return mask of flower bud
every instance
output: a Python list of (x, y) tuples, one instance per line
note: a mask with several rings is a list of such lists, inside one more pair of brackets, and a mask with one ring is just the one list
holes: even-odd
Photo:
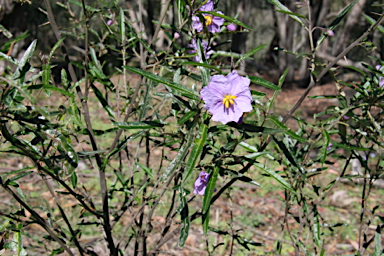
[(327, 32), (328, 36), (333, 37), (334, 36), (334, 32), (332, 30), (328, 29), (327, 28), (326, 34)]
[(113, 24), (113, 20), (108, 20), (107, 22), (107, 26), (111, 26)]
[(236, 31), (236, 25), (232, 23), (228, 25), (227, 24), (227, 29), (230, 31)]
[(174, 39), (176, 39), (180, 38), (180, 34), (177, 32), (175, 32), (174, 35)]

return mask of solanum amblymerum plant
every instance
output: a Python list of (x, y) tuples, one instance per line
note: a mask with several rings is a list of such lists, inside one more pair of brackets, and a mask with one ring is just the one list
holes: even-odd
[[(25, 35), (11, 37), (1, 48), (0, 57), (7, 61), (7, 68), (1, 76), (1, 147), (3, 168), (0, 175), (3, 201), (0, 211), (0, 254), (31, 255), (181, 255), (261, 255), (325, 255), (329, 253), (341, 227), (350, 224), (336, 219), (322, 210), (332, 191), (346, 181), (354, 182), (361, 194), (357, 229), (349, 229), (346, 240), (354, 240), (353, 254), (381, 255), (382, 205), (372, 206), (368, 201), (373, 189), (374, 181), (382, 176), (383, 132), (383, 61), (376, 57), (359, 67), (345, 65), (338, 70), (338, 63), (355, 47), (368, 47), (372, 33), (384, 33), (382, 13), (374, 18), (367, 15), (367, 29), (333, 58), (325, 61), (316, 55), (324, 43), (338, 35), (337, 31), (358, 1), (353, 2), (343, 8), (330, 23), (320, 27), (312, 23), (312, 0), (303, 0), (296, 3), (299, 8), (297, 14), (277, 0), (269, 1), (279, 15), (287, 16), (290, 23), (305, 31), (303, 48), (276, 47), (282, 53), (287, 53), (308, 62), (309, 79), (306, 89), (294, 105), (283, 113), (273, 113), (274, 106), (282, 104), (275, 99), (284, 86), (288, 68), (274, 82), (245, 73), (244, 64), (266, 45), (260, 45), (244, 54), (231, 52), (228, 38), (252, 31), (252, 27), (242, 22), (242, 13), (232, 16), (223, 12), (217, 0), (162, 1), (154, 7), (143, 1), (121, 3), (117, 1), (70, 1), (65, 4), (45, 0), (39, 8), (46, 16), (46, 25), (55, 39), (51, 49), (39, 50), (39, 41)], [(266, 225), (279, 232), (271, 238), (256, 225), (237, 225), (242, 197), (262, 198), (270, 183), (279, 195), (276, 218)], [(316, 95), (311, 97), (333, 99), (333, 103), (308, 122), (295, 113), (312, 89), (319, 85), (325, 76), (332, 77), (338, 95)], [(30, 43), (20, 58), (11, 55), (13, 44), (29, 38)], [(343, 81), (337, 73), (341, 72), (360, 74), (354, 82)], [(262, 214), (264, 208), (255, 206), (248, 210), (249, 220)], [(337, 177), (326, 175), (330, 163), (338, 163)], [(254, 85), (264, 86), (275, 93), (269, 97)], [(350, 171), (353, 162), (361, 166), (356, 174)], [(347, 97), (344, 88), (353, 88), (354, 96)], [(287, 126), (287, 120), (293, 120), (295, 125)], [(155, 19), (145, 19), (156, 12)]]

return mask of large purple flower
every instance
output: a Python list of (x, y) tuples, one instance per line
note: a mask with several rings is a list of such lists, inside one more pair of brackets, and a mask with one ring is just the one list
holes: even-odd
[[(209, 32), (216, 33), (220, 32), (220, 27), (224, 22), (224, 18), (222, 18), (209, 14), (204, 13), (203, 16), (205, 20), (205, 25), (207, 28)], [(199, 32), (203, 31), (203, 25), (200, 20), (201, 19), (197, 16), (192, 16), (192, 26), (194, 30), (195, 28), (197, 32)], [(213, 2), (210, 0), (200, 8), (199, 7), (199, 11), (212, 11), (214, 10), (214, 6)], [(222, 12), (218, 11), (216, 13), (223, 14)]]
[(198, 178), (196, 180), (194, 184), (194, 188), (193, 193), (200, 195), (204, 195), (208, 182), (210, 176), (211, 175), (203, 171), (201, 171)]
[[(205, 59), (209, 59), (211, 54), (214, 52), (209, 46), (208, 42), (207, 40), (203, 40), (201, 43), (202, 49), (203, 47), (203, 51), (202, 53), (205, 57)], [(195, 39), (192, 39), (191, 44), (188, 45), (189, 48), (191, 48), (191, 50), (189, 50), (189, 53), (196, 53), (198, 49), (198, 47), (197, 43)], [(200, 62), (200, 59), (198, 55), (197, 55), (193, 57), (193, 61), (198, 62)]]
[(232, 121), (239, 122), (244, 112), (248, 112), (252, 110), (252, 104), (251, 106), (252, 99), (249, 87), (250, 83), (250, 79), (241, 76), (235, 71), (233, 71), (226, 76), (220, 75), (216, 75), (212, 76), (209, 84), (201, 90), (200, 95), (201, 99), (205, 102), (205, 107), (212, 115), (212, 121), (218, 121), (224, 124)]

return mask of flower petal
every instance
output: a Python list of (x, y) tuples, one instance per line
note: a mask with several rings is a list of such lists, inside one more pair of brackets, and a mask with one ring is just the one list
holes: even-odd
[(214, 5), (212, 1), (210, 0), (207, 2), (207, 3), (202, 6), (199, 10), (202, 11), (213, 11), (214, 9)]

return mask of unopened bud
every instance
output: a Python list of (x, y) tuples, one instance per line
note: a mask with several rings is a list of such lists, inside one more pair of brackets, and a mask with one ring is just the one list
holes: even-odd
[(334, 36), (334, 32), (331, 30), (329, 29), (328, 28), (326, 34), (327, 32), (328, 36), (333, 37)]
[(176, 39), (180, 38), (180, 34), (177, 32), (175, 32), (174, 35), (174, 39)]
[(107, 22), (107, 26), (111, 26), (113, 24), (113, 20), (108, 20)]
[(230, 31), (236, 31), (236, 25), (232, 23), (228, 25), (227, 24), (227, 29)]

